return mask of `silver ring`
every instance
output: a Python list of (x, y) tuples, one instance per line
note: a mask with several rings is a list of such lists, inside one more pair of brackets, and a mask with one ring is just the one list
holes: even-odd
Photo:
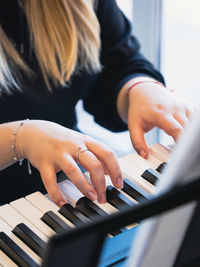
[(86, 151), (89, 151), (89, 149), (85, 147), (84, 149), (82, 146), (78, 146), (76, 149), (76, 155), (77, 163), (80, 164), (79, 159), (79, 152), (82, 153)]

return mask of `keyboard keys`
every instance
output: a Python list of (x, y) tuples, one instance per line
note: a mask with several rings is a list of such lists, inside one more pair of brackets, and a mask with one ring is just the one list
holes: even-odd
[[(67, 180), (65, 181), (63, 181), (59, 186), (65, 196), (72, 205), (75, 206), (79, 199), (83, 198), (84, 196), (74, 185), (71, 181)], [(94, 203), (108, 214), (113, 214), (111, 213), (117, 212), (117, 209), (108, 203), (101, 204), (96, 201)], [(86, 179), (90, 182), (89, 174), (87, 173), (83, 174), (85, 175)]]
[(164, 162), (168, 161), (170, 156), (171, 150), (167, 147), (160, 144), (153, 144), (155, 145), (151, 146), (149, 150), (151, 154), (155, 157), (156, 157), (162, 161), (163, 162)]
[(10, 203), (10, 205), (14, 208), (23, 216), (28, 220), (44, 234), (49, 238), (56, 233), (55, 232), (41, 220), (41, 218), (43, 215), (43, 213), (41, 212), (36, 208), (29, 202), (24, 198), (21, 198), (17, 200)]
[(55, 203), (47, 198), (48, 197), (44, 195), (40, 192), (35, 192), (25, 197), (29, 202), (43, 213), (43, 214), (51, 210), (52, 211), (59, 217), (70, 227), (74, 227), (74, 225), (68, 220), (58, 212), (59, 208)]
[[(98, 217), (107, 216), (108, 214), (102, 209), (93, 202), (87, 198), (85, 197), (81, 197), (83, 198), (79, 199), (76, 205), (76, 209), (77, 209), (85, 215), (92, 220), (93, 220)], [(113, 231), (111, 231), (110, 234), (114, 236), (127, 230), (127, 229), (124, 228), (119, 230)]]
[(168, 163), (164, 162), (158, 166), (156, 170), (157, 172), (161, 173), (165, 170), (163, 169), (168, 165), (166, 164)]
[(47, 212), (42, 216), (41, 220), (44, 222), (52, 229), (57, 233), (58, 233), (64, 230), (68, 230), (72, 228), (69, 226), (59, 217), (52, 211), (49, 211)]
[(140, 187), (147, 192), (152, 195), (155, 194), (156, 190), (155, 186), (154, 186), (143, 178), (142, 176), (141, 178), (142, 171), (137, 169), (136, 167), (129, 162), (123, 158), (118, 160), (122, 174), (122, 176), (127, 178)]
[(38, 255), (41, 256), (44, 248), (45, 246), (45, 242), (29, 228), (25, 225), (26, 224), (21, 223), (14, 228), (12, 232), (28, 246)]
[(145, 200), (150, 198), (151, 196), (151, 195), (147, 193), (147, 192), (137, 185), (130, 180), (126, 178), (124, 180), (124, 185), (122, 190), (134, 199), (139, 202), (143, 202)]
[(108, 214), (93, 202), (87, 198), (85, 197), (81, 197), (76, 204), (76, 209), (77, 209), (81, 212), (88, 217), (92, 219), (94, 217), (105, 216)]
[(76, 202), (82, 197), (84, 196), (75, 186), (70, 180), (66, 179), (66, 180), (60, 183), (59, 182), (59, 187), (61, 191), (69, 203), (73, 205), (74, 208), (76, 206)]
[(22, 250), (32, 258), (35, 262), (39, 263), (41, 262), (41, 258), (35, 253), (31, 250), (29, 246), (28, 246), (12, 232), (12, 228), (4, 221), (1, 218), (0, 221), (0, 232), (2, 232), (4, 233), (16, 243)]
[(3, 266), (10, 267), (19, 267), (4, 253), (2, 253), (4, 252), (0, 250), (0, 267), (5, 267)]
[(121, 193), (115, 188), (111, 186), (108, 186), (107, 189), (106, 193), (107, 195), (107, 201), (115, 207), (120, 210), (123, 209), (125, 208), (123, 207), (129, 207), (134, 205), (136, 205), (132, 202)]
[(3, 232), (0, 232), (0, 249), (11, 259), (17, 264), (20, 266), (27, 267), (39, 267), (39, 265), (26, 253), (7, 235)]
[[(19, 200), (12, 202), (11, 207), (7, 205), (0, 207), (0, 218), (4, 219), (10, 228), (7, 232), (3, 231), (0, 226), (0, 244), (8, 247), (8, 251), (20, 259), (21, 255), (16, 255), (16, 249), (18, 245), (22, 252), (22, 260), (26, 261), (29, 257), (32, 262), (33, 266), (39, 266), (40, 260), (40, 256), (47, 240), (51, 236), (62, 229), (69, 229), (75, 225), (77, 226), (81, 223), (86, 223), (98, 217), (106, 216), (124, 208), (138, 204), (151, 197), (156, 191), (155, 183), (159, 180), (162, 175), (158, 173), (163, 171), (166, 166), (166, 162), (170, 152), (162, 146), (156, 145), (150, 149), (150, 155), (147, 161), (136, 154), (129, 155), (119, 160), (123, 175), (124, 179), (124, 188), (120, 190), (113, 187), (110, 178), (106, 176), (107, 192), (107, 203), (101, 204), (97, 202), (93, 202), (83, 196), (81, 192), (68, 180), (61, 182), (60, 186), (62, 191), (67, 199), (72, 205), (68, 204), (59, 209), (55, 204), (39, 192), (34, 193)], [(5, 259), (8, 259), (4, 249), (3, 253), (0, 249), (0, 266)], [(11, 265), (6, 265), (9, 267), (14, 267), (15, 263), (9, 259)], [(111, 234), (117, 234), (127, 229), (122, 229)], [(17, 213), (17, 219), (14, 218)]]
[(68, 203), (64, 205), (59, 209), (59, 211), (60, 213), (75, 225), (78, 226), (83, 223), (86, 223), (90, 221), (87, 217), (80, 212), (71, 205)]
[(160, 176), (158, 172), (156, 170), (150, 169), (146, 169), (148, 170), (145, 170), (143, 174), (141, 176), (149, 182), (154, 185), (155, 185), (157, 181), (159, 181)]
[(134, 153), (129, 155), (128, 155), (123, 158), (139, 169), (143, 172), (145, 170), (149, 168), (151, 168), (155, 169), (163, 162), (151, 155), (149, 155), (148, 159), (145, 159), (138, 155), (139, 154)]
[(12, 231), (12, 229), (16, 227), (18, 224), (23, 223), (25, 224), (34, 232), (44, 241), (47, 241), (46, 237), (36, 228), (28, 221), (9, 205), (5, 205), (0, 207), (0, 219), (1, 217), (0, 221), (0, 231), (4, 232), (5, 233), (19, 246), (36, 262), (39, 264), (41, 262), (41, 258), (31, 249), (30, 248), (26, 242), (23, 242), (23, 239), (17, 237)]
[(23, 223), (27, 226), (35, 233), (45, 242), (47, 241), (47, 237), (37, 228), (29, 221), (15, 210), (14, 208), (7, 204), (0, 207), (0, 218), (1, 218), (9, 225), (13, 228), (14, 228), (19, 224)]

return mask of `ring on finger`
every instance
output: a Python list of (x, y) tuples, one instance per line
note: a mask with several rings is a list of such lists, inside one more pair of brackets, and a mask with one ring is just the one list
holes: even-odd
[(86, 151), (90, 151), (89, 150), (87, 147), (77, 146), (76, 151), (76, 159), (78, 164), (80, 164), (79, 159), (79, 152), (82, 153)]

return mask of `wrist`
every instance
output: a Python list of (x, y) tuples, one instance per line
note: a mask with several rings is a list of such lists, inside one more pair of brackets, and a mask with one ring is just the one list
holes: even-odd
[(137, 86), (141, 84), (148, 83), (153, 83), (161, 86), (165, 88), (166, 88), (161, 82), (154, 80), (138, 80), (140, 81), (136, 81), (130, 85), (127, 89), (127, 96), (129, 95), (130, 91), (131, 91)]
[(117, 102), (117, 108), (119, 115), (124, 122), (126, 123), (128, 122), (128, 118), (129, 100), (129, 92), (128, 94), (129, 89), (132, 85), (142, 81), (156, 81), (156, 80), (150, 77), (146, 76), (137, 76), (139, 77), (135, 77), (126, 82), (126, 83), (121, 89), (118, 95)]
[(25, 159), (23, 158), (26, 158), (24, 147), (25, 135), (24, 133), (28, 123), (28, 119), (21, 121), (19, 125), (16, 130), (13, 131), (13, 133), (15, 136), (15, 145), (14, 143), (15, 149), (15, 160), (19, 160), (18, 161)]

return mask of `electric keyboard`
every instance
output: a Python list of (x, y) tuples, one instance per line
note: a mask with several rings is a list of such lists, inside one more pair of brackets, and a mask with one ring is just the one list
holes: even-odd
[[(49, 198), (49, 197), (37, 192), (9, 203), (0, 207), (0, 266), (8, 267), (17, 266), (40, 266), (42, 262), (43, 251), (49, 238), (56, 234), (67, 230), (96, 219), (96, 218), (106, 216), (122, 210), (126, 207), (131, 207), (150, 199), (156, 192), (156, 184), (162, 177), (162, 173), (167, 163), (170, 153), (170, 149), (159, 144), (155, 144), (150, 149), (150, 154), (148, 159), (146, 160), (134, 153), (119, 159), (120, 166), (124, 180), (124, 187), (120, 190), (114, 188), (109, 177), (106, 175), (107, 193), (107, 203), (101, 204), (97, 202), (93, 202), (83, 196), (81, 192), (67, 179), (60, 182), (59, 186), (68, 203), (60, 208), (55, 205)], [(123, 238), (123, 234), (127, 236), (127, 231), (134, 228), (137, 223), (108, 233), (111, 239)], [(86, 179), (90, 180), (89, 174), (86, 171), (85, 175)]]

